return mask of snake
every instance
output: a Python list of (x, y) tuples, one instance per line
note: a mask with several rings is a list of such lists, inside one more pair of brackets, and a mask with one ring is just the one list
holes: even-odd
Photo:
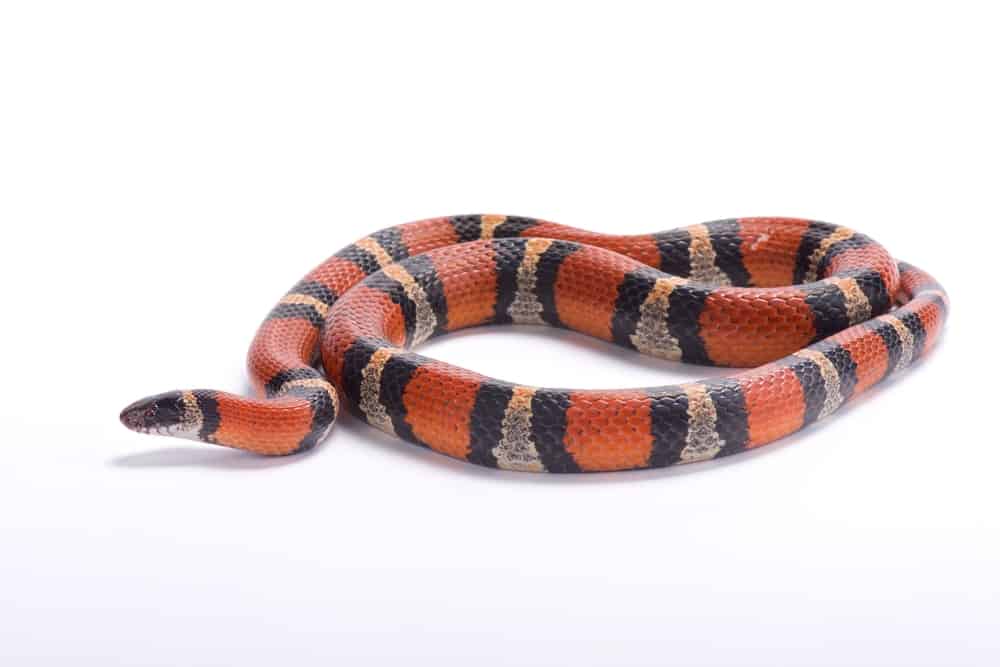
[[(432, 218), (386, 228), (345, 247), (311, 271), (282, 297), (257, 330), (246, 359), (254, 397), (204, 389), (168, 391), (138, 400), (121, 411), (120, 422), (133, 431), (186, 438), (265, 455), (289, 455), (311, 450), (329, 434), (343, 402), (370, 425), (406, 441), (473, 464), (513, 471), (568, 473), (655, 468), (719, 458), (771, 443), (826, 417), (879, 382), (906, 369), (934, 346), (950, 308), (946, 292), (930, 274), (895, 258), (879, 243), (849, 228), (814, 220), (774, 217), (732, 218), (642, 235), (605, 234), (529, 217), (477, 214)], [(412, 351), (430, 338), (467, 328), (493, 324), (544, 325), (572, 330), (660, 359), (743, 370), (703, 380), (631, 389), (573, 389), (537, 387), (496, 379)]]

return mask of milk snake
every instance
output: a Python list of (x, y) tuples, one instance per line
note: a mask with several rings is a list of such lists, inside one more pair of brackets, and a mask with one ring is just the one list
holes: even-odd
[[(121, 421), (132, 430), (185, 437), (268, 455), (285, 455), (311, 449), (329, 433), (344, 397), (372, 425), (411, 442), (479, 465), (524, 471), (576, 472), (658, 467), (725, 456), (772, 442), (832, 413), (847, 400), (906, 367), (929, 350), (942, 329), (948, 305), (946, 293), (929, 274), (899, 261), (867, 236), (829, 223), (787, 218), (726, 219), (655, 234), (630, 236), (600, 234), (531, 218), (495, 215), (465, 215), (424, 220), (381, 230), (341, 250), (312, 271), (284, 296), (258, 330), (247, 360), (257, 399), (208, 390), (173, 391), (139, 400), (122, 411)], [(497, 380), (410, 352), (410, 348), (436, 335), (480, 324), (543, 324), (568, 328), (660, 358), (750, 369), (724, 378), (629, 390), (535, 388)]]

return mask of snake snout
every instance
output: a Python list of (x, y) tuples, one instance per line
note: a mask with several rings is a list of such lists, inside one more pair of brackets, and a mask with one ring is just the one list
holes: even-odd
[(120, 414), (120, 421), (131, 430), (144, 433), (157, 433), (168, 434), (182, 426), (185, 421), (185, 403), (182, 392), (172, 391), (141, 399), (127, 406)]

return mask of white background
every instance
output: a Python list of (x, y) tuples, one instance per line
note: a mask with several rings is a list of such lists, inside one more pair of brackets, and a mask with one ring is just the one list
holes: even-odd
[[(589, 4), (515, 3), (12, 3), (0, 8), (0, 205), (3, 301), (0, 496), (0, 664), (16, 666), (71, 665), (995, 665), (1000, 663), (1000, 552), (996, 388), (997, 62), (997, 21), (985, 3)], [(861, 229), (936, 276), (951, 291), (953, 311), (940, 345), (928, 359), (820, 425), (752, 454), (664, 471), (551, 477), (482, 470), (385, 437), (348, 415), (314, 454), (278, 460), (127, 432), (116, 420), (121, 406), (143, 395), (177, 387), (246, 390), (243, 358), (254, 329), (281, 294), (312, 266), (339, 248), (383, 226), (466, 211), (541, 216), (599, 231), (648, 232), (729, 216), (788, 215), (829, 220)], [(511, 381), (570, 387), (635, 387), (701, 377), (712, 371), (656, 362), (574, 334), (510, 329), (461, 334), (426, 345), (426, 353)]]

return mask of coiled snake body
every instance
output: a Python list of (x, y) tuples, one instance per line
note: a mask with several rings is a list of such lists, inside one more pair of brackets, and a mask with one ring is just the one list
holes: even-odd
[[(328, 434), (344, 397), (368, 423), (396, 436), (473, 463), (513, 470), (559, 472), (604, 471), (663, 466), (724, 456), (769, 443), (830, 414), (850, 398), (905, 367), (929, 350), (943, 327), (948, 296), (929, 274), (892, 258), (883, 247), (860, 233), (827, 223), (787, 218), (753, 218), (718, 221), (655, 234), (634, 236), (603, 235), (536, 219), (494, 215), (468, 215), (424, 220), (382, 230), (343, 249), (308, 274), (284, 296), (258, 330), (247, 362), (257, 399), (209, 390), (172, 391), (135, 402), (122, 412), (121, 421), (132, 430), (180, 436), (268, 455), (293, 454), (313, 447)], [(568, 328), (658, 357), (694, 363), (753, 368), (722, 379), (630, 390), (570, 390), (529, 387), (493, 379), (408, 351), (432, 336), (473, 326), (498, 323), (543, 324)], [(320, 353), (325, 374), (314, 368)]]

